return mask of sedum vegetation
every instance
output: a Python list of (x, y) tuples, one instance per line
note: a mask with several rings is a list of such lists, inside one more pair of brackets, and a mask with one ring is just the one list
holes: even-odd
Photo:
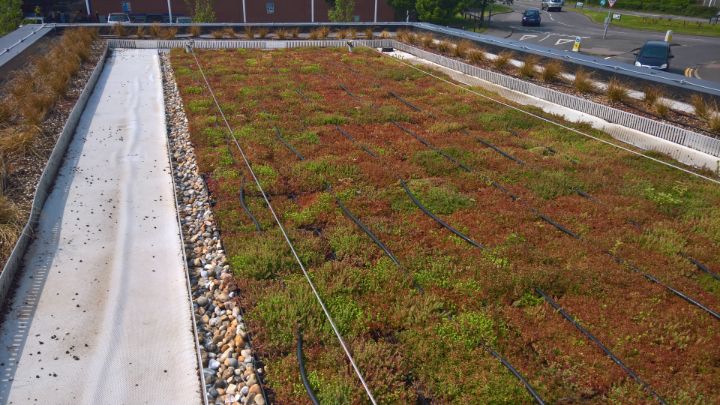
[[(538, 296), (535, 287), (549, 294), (670, 402), (719, 402), (720, 388), (714, 382), (719, 371), (718, 321), (608, 257), (610, 251), (714, 309), (720, 309), (719, 282), (700, 271), (680, 254), (689, 255), (717, 271), (720, 240), (720, 191), (717, 186), (478, 97), (369, 50), (356, 48), (351, 55), (342, 49), (298, 49), (278, 51), (199, 51), (203, 66), (235, 133), (342, 333), (379, 403), (526, 403), (532, 401), (524, 387), (485, 348), (490, 347), (505, 356), (548, 402), (649, 402), (649, 395)], [(364, 393), (233, 145), (218, 139), (218, 116), (192, 56), (176, 50), (171, 57), (188, 115), (200, 168), (208, 177), (225, 248), (238, 281), (253, 339), (266, 367), (267, 384), (280, 404), (307, 401), (298, 373), (295, 351), (297, 325), (302, 325), (309, 382), (324, 403), (363, 403)], [(427, 209), (486, 248), (475, 248), (422, 213), (400, 186), (400, 178)], [(342, 212), (338, 199), (398, 258), (399, 266)], [(264, 230), (259, 233), (237, 202), (243, 178), (247, 203)], [(575, 240), (537, 217), (528, 207), (534, 208), (583, 237)], [(479, 137), (526, 163), (520, 165), (475, 140)], [(395, 121), (443, 152), (443, 156), (399, 129)], [(275, 137), (275, 128), (305, 159), (301, 160)], [(519, 198), (516, 202), (491, 185), (492, 178)], [(422, 110), (416, 111), (387, 94), (391, 91)], [(575, 126), (608, 140), (608, 136), (586, 127)], [(593, 196), (594, 201), (580, 195), (578, 189)]]

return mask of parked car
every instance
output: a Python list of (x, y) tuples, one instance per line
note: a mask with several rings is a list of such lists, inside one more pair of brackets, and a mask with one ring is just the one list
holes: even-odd
[(146, 23), (168, 23), (169, 21), (169, 17), (168, 15), (156, 14), (147, 14), (146, 17)]
[(191, 17), (182, 16), (176, 18), (176, 23), (179, 24), (190, 24), (193, 22)]
[(564, 6), (564, 0), (542, 0), (541, 7), (543, 10), (547, 10), (548, 12), (553, 11), (561, 11), (563, 6)]
[(668, 42), (654, 40), (656, 41), (647, 41), (639, 51), (634, 53), (636, 57), (635, 66), (663, 70), (667, 70), (670, 65), (670, 59), (674, 57), (671, 52), (670, 45)]
[(128, 14), (124, 13), (110, 13), (107, 20), (108, 24), (116, 24), (131, 23), (130, 18)]
[(536, 9), (528, 9), (523, 13), (522, 18), (522, 26), (534, 25), (535, 26), (540, 26), (541, 22), (541, 15), (540, 10)]

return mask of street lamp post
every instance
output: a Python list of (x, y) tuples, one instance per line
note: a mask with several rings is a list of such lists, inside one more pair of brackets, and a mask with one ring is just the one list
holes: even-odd
[(172, 23), (173, 21), (172, 9), (171, 4), (171, 0), (167, 0), (168, 9), (169, 17), (169, 23)]
[(377, 23), (378, 5), (378, 0), (375, 0), (374, 3), (374, 22)]

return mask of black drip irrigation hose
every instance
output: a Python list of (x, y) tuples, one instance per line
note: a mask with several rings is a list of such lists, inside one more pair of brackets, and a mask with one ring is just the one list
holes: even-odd
[(291, 145), (283, 138), (279, 129), (280, 128), (274, 127), (276, 137), (283, 145), (297, 156), (300, 161), (305, 160), (304, 156)]
[(407, 270), (399, 261), (397, 258), (381, 240), (363, 223), (353, 214), (347, 208), (337, 196), (335, 196), (336, 202), (346, 216), (352, 220), (362, 231), (370, 237), (377, 246), (381, 248), (388, 257), (392, 260), (394, 264), (410, 278), (414, 288), (422, 294), (424, 294), (424, 290), (417, 282)]
[(581, 189), (577, 187), (576, 186), (573, 190), (579, 195), (582, 197), (583, 197), (594, 202), (596, 201), (594, 197), (588, 193)]
[(394, 92), (389, 90), (389, 94), (407, 106), (413, 110), (419, 112), (423, 110), (405, 99)]
[(391, 123), (398, 128), (409, 135), (410, 135), (427, 147), (454, 163), (461, 168), (467, 172), (473, 171), (464, 164), (438, 148), (437, 148), (431, 144), (425, 139), (413, 131), (400, 125), (398, 122), (393, 120)]
[(720, 282), (720, 275), (710, 270), (705, 264), (694, 258), (684, 253), (681, 252), (677, 254), (686, 259), (690, 262), (697, 267), (697, 269), (709, 275)]
[(305, 101), (310, 102), (312, 101), (306, 94), (299, 89), (295, 89), (295, 91), (299, 96), (305, 100)]
[(645, 382), (631, 369), (627, 366), (615, 355), (598, 339), (590, 332), (578, 323), (576, 319), (565, 311), (559, 304), (541, 290), (535, 287), (535, 291), (549, 304), (586, 337), (594, 343), (611, 359), (639, 384), (643, 387), (643, 389), (656, 399), (662, 404), (666, 404), (665, 400), (658, 394), (653, 389), (650, 385)]
[[(406, 133), (412, 136), (424, 145), (434, 151), (440, 154), (466, 171), (471, 172), (472, 170), (464, 164), (431, 144), (429, 142), (412, 131), (400, 125), (393, 120), (392, 123)], [(579, 236), (567, 228), (561, 225), (536, 209), (531, 208), (531, 211), (537, 216), (546, 222), (552, 225), (562, 232), (576, 239), (580, 239)], [(490, 184), (497, 189), (510, 196), (514, 202), (520, 199), (517, 196), (495, 181), (490, 179)], [(461, 238), (465, 239), (464, 234)]]
[[(414, 132), (402, 126), (395, 121), (390, 122), (406, 133), (410, 135), (427, 147), (445, 158), (467, 172), (472, 172), (472, 170), (464, 164), (438, 148), (434, 146), (425, 139)], [(486, 176), (481, 175), (486, 182), (492, 186), (510, 197), (514, 201), (519, 200), (519, 197), (497, 182)]]
[(399, 260), (396, 257), (378, 237), (365, 225), (355, 216), (352, 214), (337, 196), (335, 196), (336, 203), (341, 209), (345, 215), (349, 218), (364, 232), (371, 238), (376, 245), (382, 249), (385, 253), (397, 266), (401, 267)]
[[(504, 157), (521, 165), (525, 166), (527, 163), (520, 159), (506, 152), (495, 145), (486, 140), (479, 137), (475, 136), (476, 141), (493, 150), (498, 153)], [(591, 195), (578, 187), (574, 187), (572, 190), (579, 195), (591, 201), (595, 201), (595, 198)], [(470, 135), (467, 130), (462, 130), (466, 135)], [(542, 146), (549, 150), (553, 150), (552, 149)]]
[(608, 251), (604, 252), (611, 257), (616, 263), (627, 266), (631, 270), (641, 275), (648, 280), (661, 286), (687, 302), (703, 310), (718, 320), (720, 320), (720, 314), (711, 309), (680, 291), (666, 284), (650, 274), (644, 272), (640, 269), (616, 255)]
[(338, 125), (336, 124), (335, 126), (338, 132), (342, 135), (347, 139), (360, 148), (368, 154), (374, 158), (378, 159), (380, 157), (376, 154), (371, 150), (365, 146), (357, 143), (357, 142), (354, 137), (344, 130)]
[(572, 238), (580, 240), (581, 238), (580, 236), (569, 229), (558, 223), (546, 215), (536, 209), (532, 208), (531, 210), (536, 216), (540, 218), (544, 221), (550, 224), (560, 231), (572, 237)]
[(444, 227), (468, 243), (480, 249), (485, 249), (485, 246), (478, 242), (472, 239), (456, 229), (438, 217), (426, 208), (408, 188), (404, 180), (400, 179), (400, 183), (402, 187), (413, 202), (418, 208), (431, 218)]
[(260, 224), (249, 208), (246, 203), (245, 196), (245, 186), (246, 180), (244, 176), (242, 178), (239, 197), (241, 206), (246, 213), (249, 217), (255, 226), (257, 231), (260, 232), (263, 230)]
[[(525, 165), (527, 164), (523, 161), (502, 150), (493, 144), (479, 137), (475, 136), (476, 141), (493, 150), (498, 153), (504, 157), (521, 165)], [(463, 131), (467, 134), (467, 131)]]
[(361, 99), (350, 91), (344, 84), (340, 83), (339, 86), (342, 90), (343, 90), (350, 96), (358, 100), (362, 100)]
[(303, 353), (303, 347), (302, 330), (298, 326), (297, 333), (297, 356), (299, 371), (303, 385), (306, 391), (309, 398), (314, 405), (321, 405), (317, 398), (311, 386), (306, 372)]
[(537, 392), (523, 376), (501, 355), (493, 349), (487, 345), (483, 344), (483, 348), (502, 363), (523, 385), (533, 398), (536, 403), (545, 405), (545, 403), (541, 396)]

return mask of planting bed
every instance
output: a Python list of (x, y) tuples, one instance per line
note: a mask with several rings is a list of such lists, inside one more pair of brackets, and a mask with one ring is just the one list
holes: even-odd
[[(720, 401), (720, 318), (720, 281), (714, 277), (720, 270), (720, 186), (546, 123), (465, 92), (369, 50), (300, 49), (271, 51), (195, 51), (222, 109), (319, 290), (378, 403), (405, 403), (427, 400), (439, 403), (531, 402), (532, 396), (491, 352), (501, 355), (549, 402), (651, 402), (661, 397), (668, 401), (708, 403)], [(170, 56), (188, 117), (199, 165), (209, 186), (226, 253), (241, 290), (255, 348), (264, 363), (267, 386), (276, 403), (297, 403), (307, 397), (299, 378), (295, 348), (297, 326), (302, 328), (309, 381), (323, 403), (363, 403), (367, 397), (284, 241), (227, 132), (192, 55), (175, 50)], [(640, 384), (549, 304), (551, 298), (639, 377)], [(388, 250), (382, 250), (358, 224), (365, 226)], [(690, 296), (695, 305), (667, 288)], [(457, 234), (440, 225), (436, 218), (450, 225)]]

